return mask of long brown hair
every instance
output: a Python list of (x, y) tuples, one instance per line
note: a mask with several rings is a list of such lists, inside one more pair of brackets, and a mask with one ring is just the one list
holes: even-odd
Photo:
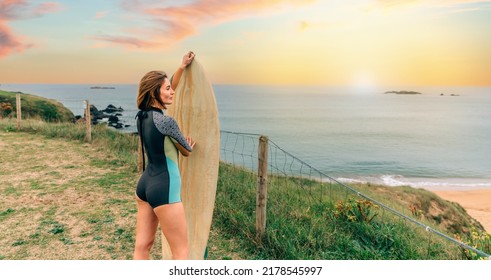
[(160, 88), (162, 84), (167, 77), (166, 73), (162, 71), (150, 71), (142, 77), (140, 81), (139, 86), (137, 98), (137, 107), (141, 110), (149, 110), (155, 102), (155, 101), (159, 104), (165, 109), (165, 105), (160, 96)]

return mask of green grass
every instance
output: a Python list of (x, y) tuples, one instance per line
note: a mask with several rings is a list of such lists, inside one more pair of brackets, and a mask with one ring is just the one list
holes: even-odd
[[(382, 209), (353, 194), (337, 184), (322, 184), (317, 181), (269, 175), (266, 233), (262, 236), (257, 236), (255, 227), (256, 193), (257, 177), (252, 172), (221, 162), (213, 221), (208, 247), (208, 259), (329, 259), (336, 260), (359, 259), (456, 259), (477, 257), (419, 228), (394, 217)], [(55, 170), (33, 163), (31, 171), (40, 173), (42, 177), (0, 187), (0, 192), (9, 199), (40, 194), (47, 199), (75, 192), (78, 197), (74, 201), (87, 204), (76, 209), (62, 204), (33, 206), (23, 205), (7, 206), (0, 200), (0, 221), (10, 227), (18, 227), (19, 234), (1, 236), (15, 249), (0, 253), (1, 259), (31, 259), (42, 258), (67, 259), (131, 259), (133, 247), (136, 212), (133, 195), (137, 177), (137, 139), (135, 135), (123, 134), (101, 126), (94, 126), (91, 144), (85, 143), (85, 128), (76, 124), (66, 123), (48, 123), (37, 120), (24, 120), (20, 131), (15, 131), (14, 120), (4, 119), (0, 121), (0, 130), (14, 143), (26, 140), (43, 145), (43, 150), (48, 150), (59, 141), (70, 144), (66, 149), (79, 154), (88, 161), (82, 166), (77, 163), (66, 163)], [(451, 235), (459, 234), (463, 240), (489, 252), (490, 237), (478, 229), (480, 225), (457, 204), (442, 200), (431, 192), (409, 188), (385, 188), (381, 186), (356, 185), (355, 188), (363, 193)], [(82, 167), (91, 171), (63, 181), (64, 172), (75, 171)], [(27, 229), (21, 226), (27, 217), (36, 216), (37, 226)], [(152, 255), (155, 259), (160, 257), (160, 237), (158, 233)], [(54, 248), (62, 248), (65, 253), (45, 254)], [(436, 206), (444, 211), (432, 216), (432, 208)], [(103, 194), (103, 198), (91, 198), (96, 194)], [(0, 176), (7, 176), (9, 172), (0, 172)], [(17, 162), (21, 169), (24, 162)]]
[[(97, 148), (100, 153), (109, 153), (115, 156), (110, 159), (104, 158), (103, 159), (97, 158), (93, 159), (92, 164), (97, 167), (108, 165), (116, 166), (132, 166), (136, 172), (137, 145), (138, 139), (136, 135), (122, 133), (109, 128), (103, 124), (92, 126), (92, 139), (91, 144)], [(64, 139), (77, 141), (81, 143), (85, 143), (86, 132), (86, 128), (84, 124), (62, 123), (47, 123), (43, 121), (34, 119), (28, 119), (22, 121), (21, 127), (20, 131), (42, 135), (48, 138)], [(16, 131), (15, 124), (15, 120), (9, 119), (2, 120), (2, 131)], [(72, 164), (64, 168), (75, 168)]]
[[(50, 122), (63, 122), (74, 121), (74, 116), (72, 112), (61, 104), (58, 101), (20, 92), (21, 100), (21, 109), (23, 118), (38, 118)], [(16, 98), (17, 92), (9, 92), (0, 90), (0, 117), (15, 117), (16, 111)]]
[[(340, 186), (330, 186), (335, 190), (321, 189), (326, 187), (318, 182), (296, 178), (270, 177), (268, 188), (268, 204), (266, 233), (261, 238), (257, 238), (255, 228), (255, 187), (254, 175), (246, 170), (221, 163), (214, 219), (214, 226), (219, 228), (226, 239), (233, 239), (242, 250), (241, 257), (248, 259), (353, 259), (459, 259), (463, 257), (461, 250), (452, 244), (430, 235), (422, 229), (382, 212), (380, 208), (368, 201), (345, 192)], [(321, 193), (327, 194), (322, 198)]]

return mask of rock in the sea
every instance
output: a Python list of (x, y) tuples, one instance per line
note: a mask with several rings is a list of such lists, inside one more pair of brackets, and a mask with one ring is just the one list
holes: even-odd
[(402, 94), (411, 95), (422, 94), (422, 93), (414, 91), (386, 91), (385, 94)]
[[(107, 125), (115, 128), (120, 129), (124, 127), (124, 122), (123, 124), (119, 118), (123, 115), (120, 113), (114, 113), (117, 112), (121, 112), (124, 110), (120, 107), (118, 108), (111, 104), (109, 105), (108, 105), (106, 109), (102, 110), (98, 110), (94, 105), (90, 105), (91, 118), (92, 124), (96, 124), (100, 123), (103, 119), (107, 118)], [(85, 120), (85, 116), (84, 114), (84, 118)]]
[(109, 104), (106, 109), (102, 110), (103, 112), (108, 113), (120, 112), (124, 110), (120, 107), (118, 108), (111, 104)]
[(108, 118), (108, 122), (113, 123), (117, 123), (119, 120), (120, 119), (116, 116), (113, 115)]

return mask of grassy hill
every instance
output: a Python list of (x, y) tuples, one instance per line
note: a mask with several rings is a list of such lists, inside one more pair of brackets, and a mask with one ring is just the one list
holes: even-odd
[[(20, 131), (15, 131), (14, 119), (0, 119), (0, 146), (2, 150), (0, 174), (0, 196), (0, 259), (132, 259), (136, 213), (134, 190), (137, 178), (137, 137), (115, 131), (99, 125), (93, 127), (93, 141), (89, 144), (84, 143), (85, 134), (84, 125), (68, 123), (48, 123), (38, 120), (24, 120)], [(213, 222), (210, 235), (208, 259), (445, 259), (476, 258), (476, 256), (403, 221), (392, 217), (369, 201), (345, 193), (342, 189), (333, 188), (331, 199), (318, 199), (319, 182), (291, 177), (270, 176), (268, 191), (268, 216), (266, 232), (262, 238), (256, 237), (255, 224), (256, 179), (250, 171), (221, 162)], [(355, 185), (357, 190), (452, 236), (458, 235), (462, 240), (490, 253), (491, 237), (479, 230), (483, 228), (457, 204), (443, 200), (431, 192), (406, 187), (392, 188), (369, 185)], [(152, 253), (153, 258), (160, 258), (160, 236), (158, 235)]]
[[(65, 122), (74, 121), (74, 116), (72, 112), (57, 101), (25, 93), (21, 93), (21, 102), (22, 118), (39, 118), (48, 122)], [(16, 96), (19, 92), (9, 92), (0, 90), (0, 117), (13, 117), (16, 113)]]

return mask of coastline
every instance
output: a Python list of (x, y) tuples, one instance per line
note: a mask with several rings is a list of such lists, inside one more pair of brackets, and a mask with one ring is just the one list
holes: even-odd
[[(375, 183), (392, 186), (401, 186), (408, 185), (414, 188), (422, 188), (432, 191), (444, 199), (459, 203), (470, 215), (481, 223), (487, 232), (491, 232), (491, 207), (486, 202), (486, 198), (491, 202), (491, 179), (471, 179), (447, 178), (443, 180), (439, 178), (426, 178), (423, 173), (421, 178), (408, 178), (397, 175), (386, 175), (378, 177)], [(125, 102), (134, 106), (134, 98), (137, 85), (118, 85), (117, 99), (114, 92), (105, 90), (94, 95), (94, 90), (88, 90), (90, 85), (33, 85), (23, 85), (19, 88), (15, 85), (7, 85), (7, 89), (13, 86), (12, 90), (27, 92), (57, 100), (65, 100), (65, 106), (75, 114), (77, 108), (83, 110), (82, 100), (88, 99), (93, 103), (112, 104), (114, 100)], [(377, 161), (362, 161), (353, 163), (354, 168), (365, 168), (390, 166), (398, 163), (383, 159), (377, 159)], [(227, 94), (220, 97), (224, 99), (223, 108), (228, 108), (223, 115), (230, 117), (243, 108), (239, 107), (229, 108), (241, 95), (234, 95), (233, 101), (224, 98)], [(345, 138), (327, 137), (320, 135), (326, 137), (318, 139), (335, 139), (331, 142), (323, 143), (321, 145), (333, 145), (329, 148), (349, 151), (349, 149), (334, 145), (340, 141), (336, 140)], [(242, 123), (236, 123), (223, 121), (225, 130), (228, 127), (241, 127)], [(356, 179), (344, 178), (343, 182), (354, 183), (367, 181), (362, 178)], [(135, 111), (128, 110), (131, 114), (127, 117), (129, 121), (134, 121)], [(227, 86), (223, 93), (237, 90), (232, 86)], [(313, 159), (312, 166), (321, 167), (323, 162), (317, 162)], [(116, 106), (132, 108), (124, 103), (118, 104)], [(271, 139), (280, 139), (281, 136), (269, 135)], [(245, 122), (245, 127), (257, 127)], [(300, 158), (304, 158), (301, 149), (298, 153)], [(481, 166), (487, 167), (489, 163), (481, 162)], [(326, 114), (325, 119), (327, 124), (330, 116)], [(317, 132), (310, 131), (314, 139)], [(328, 170), (339, 166), (329, 167), (324, 168)], [(480, 168), (485, 172), (488, 168)], [(335, 103), (340, 106), (345, 103)], [(445, 146), (441, 142), (438, 146)], [(75, 95), (78, 100), (73, 100)], [(430, 175), (441, 176), (433, 173)], [(320, 104), (322, 100), (316, 100)], [(479, 102), (480, 105), (487, 102)], [(474, 195), (475, 191), (480, 194)], [(252, 93), (245, 90), (247, 94)], [(316, 144), (314, 141), (309, 144)], [(281, 109), (286, 107), (277, 107)], [(270, 112), (268, 107), (268, 116)]]
[(421, 188), (434, 193), (443, 199), (457, 203), (465, 209), (467, 214), (479, 222), (484, 228), (486, 232), (491, 233), (491, 181), (486, 178), (478, 179), (444, 178), (408, 178), (400, 176), (385, 175), (380, 177), (367, 177), (358, 179), (346, 178), (337, 178), (337, 180), (346, 183), (383, 185), (388, 187), (407, 186), (417, 189)]
[(487, 232), (491, 234), (491, 189), (475, 189), (473, 190), (431, 190), (436, 194), (442, 198), (449, 201), (455, 202), (461, 205), (467, 212), (471, 216), (481, 223)]

